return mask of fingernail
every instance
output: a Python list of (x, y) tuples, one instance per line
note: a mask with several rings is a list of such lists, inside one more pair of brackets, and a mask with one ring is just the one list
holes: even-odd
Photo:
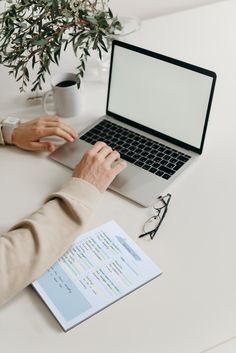
[(55, 148), (53, 145), (49, 145), (48, 148), (49, 153), (50, 152), (54, 152)]

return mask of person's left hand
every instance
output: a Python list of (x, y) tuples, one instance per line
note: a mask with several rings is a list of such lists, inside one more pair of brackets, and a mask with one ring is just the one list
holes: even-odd
[(14, 129), (12, 136), (12, 143), (18, 147), (25, 150), (34, 151), (45, 151), (52, 152), (56, 149), (56, 145), (51, 142), (41, 141), (42, 137), (56, 136), (61, 138), (69, 142), (73, 142), (78, 136), (75, 130), (68, 125), (63, 122), (63, 120), (58, 117), (52, 117), (54, 118), (46, 117), (40, 117), (40, 118), (32, 120), (28, 122), (20, 124), (17, 128)]

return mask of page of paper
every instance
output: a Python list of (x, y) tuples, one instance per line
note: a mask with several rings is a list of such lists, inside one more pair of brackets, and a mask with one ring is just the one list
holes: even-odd
[(157, 276), (161, 273), (159, 269), (127, 235), (114, 221), (110, 222), (87, 233), (79, 236), (68, 251), (41, 277), (32, 284), (46, 303), (64, 329), (67, 330), (81, 322), (94, 314)]

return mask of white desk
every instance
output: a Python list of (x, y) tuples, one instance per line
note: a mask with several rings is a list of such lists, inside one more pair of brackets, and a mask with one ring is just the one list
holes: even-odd
[[(216, 71), (218, 78), (203, 155), (195, 165), (168, 189), (173, 195), (168, 214), (154, 241), (138, 240), (137, 236), (148, 215), (148, 210), (138, 206), (111, 192), (104, 195), (102, 208), (97, 210), (87, 227), (91, 228), (114, 218), (142, 248), (163, 269), (163, 275), (65, 334), (60, 328), (51, 314), (31, 288), (25, 290), (0, 310), (0, 346), (2, 352), (50, 352), (91, 353), (96, 352), (198, 353), (202, 352), (227, 353), (235, 351), (236, 341), (229, 339), (235, 336), (236, 326), (236, 287), (235, 276), (236, 260), (235, 251), (236, 243), (235, 232), (236, 164), (235, 160), (236, 142), (236, 98), (235, 82), (236, 76), (236, 1), (228, 1), (147, 21), (139, 32), (129, 38), (131, 42)], [(68, 170), (40, 155), (36, 155), (11, 148), (0, 148), (1, 181), (0, 186), (1, 203), (0, 230), (5, 229), (38, 207), (46, 195), (60, 186), (71, 175)], [(84, 110), (79, 120), (70, 122), (79, 129), (102, 114), (105, 109), (105, 85), (87, 83), (84, 88)], [(0, 100), (1, 111), (28, 116), (42, 114), (41, 107), (26, 106), (24, 99), (19, 97), (14, 81), (7, 78), (6, 71), (1, 67), (1, 80), (10, 91), (4, 90)], [(15, 192), (15, 198), (8, 187)], [(91, 97), (95, 98), (92, 105)]]

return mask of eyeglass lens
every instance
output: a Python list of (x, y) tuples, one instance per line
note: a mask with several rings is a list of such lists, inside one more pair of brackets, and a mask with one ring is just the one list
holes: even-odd
[(154, 237), (166, 214), (168, 207), (169, 202), (171, 198), (171, 194), (166, 194), (166, 195), (162, 197), (163, 196), (158, 197), (152, 206), (152, 210), (153, 216), (148, 219), (145, 223), (143, 229), (144, 233), (138, 237), (142, 237), (146, 235), (149, 235), (152, 240)]

